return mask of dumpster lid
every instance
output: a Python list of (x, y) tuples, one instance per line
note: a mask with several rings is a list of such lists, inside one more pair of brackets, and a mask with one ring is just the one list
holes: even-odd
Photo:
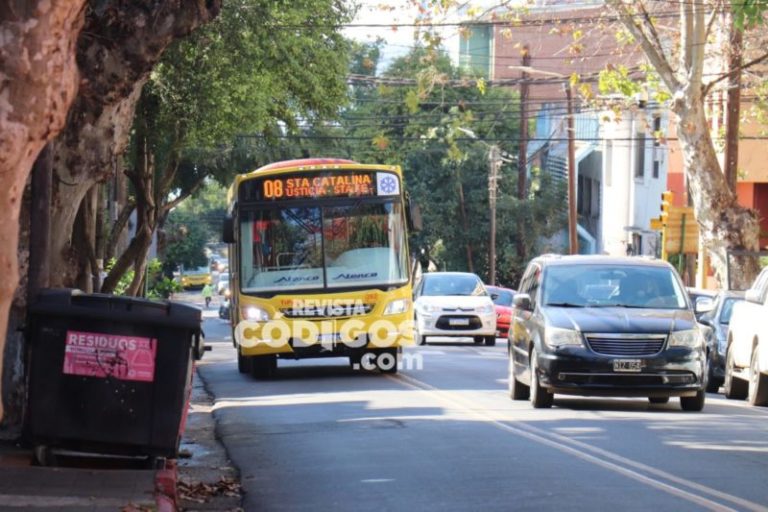
[(202, 318), (202, 310), (194, 305), (168, 300), (159, 301), (142, 298), (121, 296), (97, 293), (85, 293), (77, 289), (59, 288), (41, 290), (29, 308), (31, 314), (74, 315), (92, 317), (107, 317), (119, 320), (127, 320), (150, 324), (156, 324), (200, 329)]

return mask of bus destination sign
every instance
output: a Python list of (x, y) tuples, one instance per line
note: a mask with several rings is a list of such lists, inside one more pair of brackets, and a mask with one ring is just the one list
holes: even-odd
[(288, 175), (276, 176), (243, 182), (244, 200), (271, 201), (324, 198), (349, 197), (369, 197), (399, 195), (400, 191), (398, 175), (387, 172), (367, 172), (330, 173), (326, 172), (318, 173), (304, 173), (300, 175)]

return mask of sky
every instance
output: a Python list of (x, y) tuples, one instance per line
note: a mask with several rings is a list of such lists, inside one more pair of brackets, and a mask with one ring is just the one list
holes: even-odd
[[(347, 27), (344, 32), (346, 36), (361, 42), (373, 42), (379, 37), (386, 41), (386, 45), (383, 50), (381, 66), (378, 71), (383, 71), (392, 60), (407, 53), (415, 44), (413, 27), (392, 27), (398, 24), (413, 24), (418, 18), (418, 12), (408, 0), (358, 0), (357, 2), (361, 7), (352, 25), (367, 24), (385, 24), (390, 26), (382, 27)], [(441, 34), (446, 40), (445, 47), (451, 55), (454, 61), (458, 60), (459, 41), (456, 27), (449, 27), (441, 30)]]

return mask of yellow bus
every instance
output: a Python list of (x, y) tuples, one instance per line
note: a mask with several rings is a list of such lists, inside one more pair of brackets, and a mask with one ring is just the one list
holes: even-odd
[(224, 224), (223, 240), (229, 244), (231, 294), (230, 317), (240, 373), (252, 373), (255, 378), (268, 378), (275, 373), (278, 358), (349, 357), (352, 368), (377, 369), (385, 373), (395, 373), (402, 346), (413, 343), (412, 270), (408, 252), (408, 229), (416, 228), (420, 222), (417, 209), (412, 212), (403, 189), (402, 171), (398, 166), (360, 164), (349, 160), (317, 158), (276, 162), (236, 177), (228, 193), (228, 214)]

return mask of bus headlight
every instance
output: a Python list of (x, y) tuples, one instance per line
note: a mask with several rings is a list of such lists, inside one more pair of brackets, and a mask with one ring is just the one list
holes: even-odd
[(241, 308), (241, 314), (243, 319), (251, 321), (260, 322), (266, 322), (270, 320), (270, 316), (269, 312), (262, 308), (257, 306), (249, 305)]
[(390, 315), (404, 313), (409, 309), (411, 300), (404, 298), (400, 299), (397, 299), (389, 302), (386, 307), (384, 311), (384, 315)]
[(692, 329), (690, 330), (685, 330), (672, 332), (669, 337), (669, 346), (680, 346), (693, 348), (697, 348), (703, 344), (703, 337), (697, 329)]

